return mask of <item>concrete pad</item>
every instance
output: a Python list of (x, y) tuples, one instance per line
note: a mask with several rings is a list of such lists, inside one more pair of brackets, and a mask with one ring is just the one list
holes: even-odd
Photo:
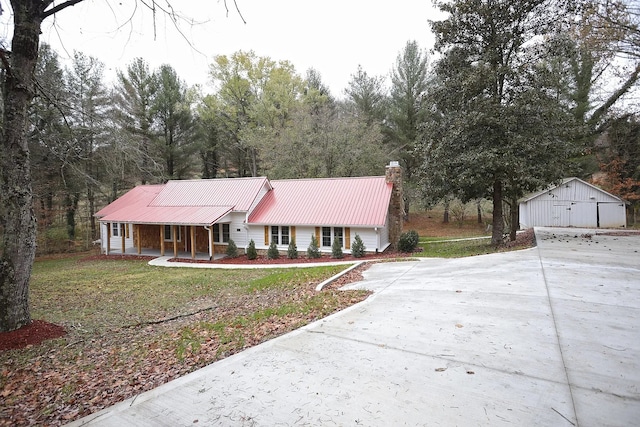
[(637, 424), (640, 417), (640, 255), (640, 237), (598, 235), (592, 230), (580, 230), (581, 238), (575, 229), (536, 229), (537, 249), (460, 259), (427, 259), (417, 262), (377, 263), (364, 274), (365, 280), (349, 287), (375, 290), (368, 300), (327, 318), (243, 352), (78, 421), (70, 425), (112, 426), (189, 425), (461, 425), (625, 426)]

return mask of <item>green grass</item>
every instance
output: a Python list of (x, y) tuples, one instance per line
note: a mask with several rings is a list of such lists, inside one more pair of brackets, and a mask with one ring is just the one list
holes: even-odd
[(170, 316), (223, 302), (230, 304), (246, 296), (271, 289), (282, 290), (300, 283), (320, 281), (337, 273), (342, 267), (333, 266), (295, 269), (235, 270), (172, 268), (151, 267), (144, 261), (111, 260), (85, 261), (78, 257), (58, 259), (35, 262), (30, 287), (33, 318), (63, 324), (81, 324), (82, 329), (99, 331), (126, 326)]
[(447, 238), (440, 238), (436, 239), (431, 239), (427, 241), (420, 240), (419, 246), (423, 251), (415, 253), (414, 256), (421, 257), (429, 257), (450, 258), (465, 257), (478, 255), (496, 252), (496, 248), (492, 246), (490, 238), (484, 239), (479, 239), (455, 241), (442, 241)]

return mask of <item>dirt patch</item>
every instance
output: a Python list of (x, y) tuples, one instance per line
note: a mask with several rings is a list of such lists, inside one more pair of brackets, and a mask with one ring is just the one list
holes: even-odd
[(62, 326), (57, 325), (40, 320), (33, 320), (30, 324), (14, 331), (0, 333), (0, 351), (23, 348), (32, 345), (37, 345), (48, 339), (60, 338), (68, 334)]

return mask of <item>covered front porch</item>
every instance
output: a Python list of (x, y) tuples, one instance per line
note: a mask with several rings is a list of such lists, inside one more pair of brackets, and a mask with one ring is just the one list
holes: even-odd
[(147, 256), (152, 257), (172, 256), (179, 259), (192, 259), (198, 261), (220, 260), (226, 257), (226, 254), (220, 253), (214, 253), (213, 258), (210, 260), (208, 253), (197, 252), (194, 259), (190, 251), (178, 251), (177, 255), (172, 252), (167, 252), (162, 256), (160, 249), (144, 248), (143, 247), (139, 254), (137, 248), (129, 247), (123, 252), (121, 248), (112, 248), (109, 254), (112, 255)]
[(106, 236), (106, 242), (102, 245), (103, 251), (106, 255), (114, 254), (156, 256), (172, 256), (176, 258), (190, 258), (194, 260), (212, 260), (224, 257), (226, 247), (215, 244), (214, 226), (198, 225), (159, 224), (113, 223), (104, 222), (104, 229)]

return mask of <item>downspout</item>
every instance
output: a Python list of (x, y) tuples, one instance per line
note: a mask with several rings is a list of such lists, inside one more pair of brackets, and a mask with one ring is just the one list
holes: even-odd
[(211, 226), (203, 226), (204, 229), (208, 231), (208, 241), (209, 253), (210, 257), (209, 260), (211, 261), (213, 258), (213, 249), (211, 244), (212, 240), (212, 233), (213, 231)]

